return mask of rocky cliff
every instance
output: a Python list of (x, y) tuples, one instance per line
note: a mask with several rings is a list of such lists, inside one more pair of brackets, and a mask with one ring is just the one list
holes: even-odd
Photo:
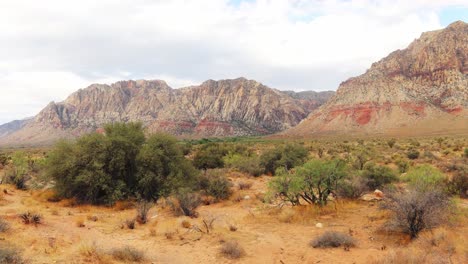
[(46, 107), (32, 120), (16, 131), (0, 139), (0, 143), (37, 144), (49, 143), (63, 137), (70, 138), (101, 128), (105, 123), (121, 121), (142, 121), (149, 132), (164, 131), (178, 136), (195, 137), (262, 135), (275, 133), (294, 126), (325, 101), (330, 92), (318, 99), (293, 98), (294, 92), (289, 94), (270, 88), (255, 81), (242, 78), (237, 79), (216, 81), (209, 80), (198, 86), (194, 86), (178, 89), (172, 89), (164, 81), (156, 80), (121, 81), (110, 85), (94, 84), (85, 89), (79, 90), (68, 97), (65, 101), (58, 103), (52, 102)]
[[(436, 130), (443, 132), (445, 128), (437, 127), (438, 121), (448, 125), (445, 129), (450, 129), (454, 127), (460, 132), (468, 132), (468, 121), (467, 117), (468, 101), (468, 24), (458, 21), (441, 30), (424, 33), (404, 50), (397, 50), (378, 62), (374, 63), (368, 71), (360, 76), (351, 78), (340, 85), (335, 95), (325, 104), (294, 128), (285, 133), (291, 135), (308, 135), (322, 133), (396, 133), (404, 130), (413, 134), (426, 134)], [(416, 129), (420, 124), (424, 124), (424, 132)], [(432, 121), (433, 126), (429, 125)]]

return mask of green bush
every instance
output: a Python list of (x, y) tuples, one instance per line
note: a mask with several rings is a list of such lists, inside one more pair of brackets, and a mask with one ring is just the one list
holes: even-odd
[(446, 181), (447, 188), (450, 194), (458, 195), (463, 198), (468, 198), (468, 174), (466, 171), (462, 171), (457, 173), (450, 179)]
[(415, 149), (411, 149), (407, 152), (407, 156), (408, 158), (413, 160), (419, 158), (420, 154), (421, 153), (417, 150)]
[(404, 175), (402, 179), (407, 182), (413, 187), (422, 190), (430, 190), (441, 187), (443, 184), (445, 179), (445, 175), (437, 169), (429, 165), (421, 165), (412, 169), (405, 175)]
[(391, 148), (393, 148), (394, 144), (395, 146), (396, 141), (397, 140), (393, 138), (388, 140), (387, 141), (387, 145)]
[(468, 148), (465, 148), (464, 151), (464, 157), (467, 158), (468, 158)]
[(30, 178), (28, 174), (29, 170), (28, 163), (28, 157), (25, 152), (19, 151), (15, 151), (11, 157), (12, 163), (11, 167), (6, 171), (5, 176), (4, 182), (6, 183), (15, 185), (19, 189), (23, 189), (23, 190), (27, 188), (26, 183)]
[(0, 153), (0, 167), (5, 167), (3, 166), (7, 165), (9, 159), (7, 154), (3, 153)]
[(207, 170), (205, 174), (200, 177), (200, 189), (204, 191), (206, 195), (213, 196), (217, 200), (223, 200), (229, 198), (232, 192), (230, 188), (233, 184), (224, 176), (222, 171), (218, 169), (214, 169), (212, 170)]
[(209, 169), (218, 168), (224, 168), (224, 162), (223, 157), (228, 154), (228, 150), (226, 149), (224, 145), (217, 143), (208, 143), (210, 144), (203, 145), (201, 149), (196, 152), (193, 162), (196, 168), (205, 170)]
[(265, 173), (274, 175), (275, 171), (282, 166), (288, 170), (301, 165), (306, 161), (308, 155), (308, 151), (304, 146), (296, 144), (288, 144), (281, 146), (277, 147), (262, 154), (260, 158), (260, 165), (264, 170)]
[(374, 163), (368, 163), (364, 166), (364, 170), (362, 172), (362, 176), (367, 179), (368, 183), (367, 184), (370, 189), (373, 190), (377, 188), (380, 188), (387, 184), (391, 183), (397, 180), (397, 176), (394, 173), (390, 168), (385, 166), (377, 165)]
[(263, 173), (263, 169), (260, 165), (259, 157), (253, 154), (250, 156), (244, 156), (241, 154), (228, 154), (228, 155), (224, 157), (224, 162), (226, 166), (226, 167), (233, 168), (256, 177), (261, 175)]

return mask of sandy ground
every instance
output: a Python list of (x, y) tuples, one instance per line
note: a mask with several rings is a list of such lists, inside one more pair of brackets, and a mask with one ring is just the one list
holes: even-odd
[[(237, 190), (232, 199), (221, 203), (199, 207), (200, 216), (194, 219), (174, 216), (167, 206), (159, 205), (150, 210), (150, 222), (144, 225), (137, 225), (134, 230), (122, 228), (124, 221), (135, 216), (135, 209), (121, 209), (122, 204), (112, 208), (88, 206), (69, 206), (66, 201), (55, 203), (46, 201), (47, 193), (36, 191), (32, 192), (16, 190), (10, 186), (0, 186), (0, 190), (7, 189), (9, 194), (4, 194), (0, 204), (0, 215), (10, 223), (11, 227), (7, 233), (0, 233), (0, 239), (21, 248), (24, 257), (30, 263), (119, 263), (108, 254), (112, 249), (127, 246), (138, 248), (146, 254), (146, 263), (274, 263), (282, 264), (299, 263), (368, 263), (380, 258), (392, 250), (407, 247), (408, 239), (401, 235), (390, 235), (380, 230), (387, 217), (386, 213), (379, 210), (376, 202), (341, 201), (333, 203), (320, 212), (316, 207), (308, 206), (295, 208), (285, 207), (281, 209), (263, 203), (258, 199), (265, 190), (269, 177), (265, 176), (256, 179), (234, 178), (233, 183), (240, 180), (254, 182), (250, 190)], [(308, 245), (310, 240), (328, 230), (341, 231), (352, 235), (357, 241), (357, 246), (347, 251), (343, 248), (325, 249), (316, 249)], [(467, 257), (466, 253), (468, 229), (466, 221), (455, 228), (457, 238), (456, 253), (451, 259), (452, 263), (463, 263)], [(229, 259), (220, 254), (220, 248), (223, 241), (236, 240), (245, 249), (246, 255), (238, 260)], [(215, 218), (213, 230), (208, 235), (182, 226), (182, 221), (186, 220), (193, 226), (202, 227), (202, 219)], [(18, 215), (26, 211), (37, 212), (43, 216), (43, 225), (24, 225)], [(238, 228), (235, 232), (228, 230), (232, 224)], [(316, 227), (316, 223), (323, 223), (323, 228)], [(89, 249), (95, 249), (101, 253), (95, 254)], [(91, 216), (96, 216), (98, 220), (92, 221)], [(77, 226), (83, 221), (84, 227)]]

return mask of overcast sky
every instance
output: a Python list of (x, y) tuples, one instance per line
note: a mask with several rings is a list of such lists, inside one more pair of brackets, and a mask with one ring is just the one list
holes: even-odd
[(0, 123), (35, 115), (50, 101), (62, 101), (71, 93), (92, 83), (110, 83), (124, 79), (163, 79), (174, 88), (200, 83), (205, 80), (244, 77), (257, 80), (271, 87), (286, 90), (336, 90), (340, 82), (364, 72), (371, 64), (396, 49), (404, 48), (424, 31), (439, 29), (456, 20), (468, 21), (468, 4), (466, 0), (400, 0), (342, 0), (192, 0), (78, 0), (0, 0)]

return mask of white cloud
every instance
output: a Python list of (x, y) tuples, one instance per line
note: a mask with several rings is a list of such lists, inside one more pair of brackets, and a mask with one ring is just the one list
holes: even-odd
[(313, 89), (317, 90), (336, 89), (339, 83), (349, 77), (363, 72), (372, 63), (396, 49), (403, 48), (425, 31), (441, 28), (437, 11), (446, 6), (467, 6), (466, 1), (406, 0), (389, 1), (353, 0), (348, 1), (326, 0), (322, 1), (302, 0), (272, 0), (242, 1), (239, 5), (227, 0), (157, 0), (99, 0), (64, 1), (60, 0), (17, 0), (0, 2), (0, 85), (2, 93), (0, 100), (0, 122), (35, 114), (51, 100), (59, 101), (75, 90), (96, 82), (111, 82), (122, 79), (158, 78), (166, 80), (173, 88), (199, 83), (207, 79), (233, 78), (243, 76), (257, 80), (276, 88), (302, 90)]

